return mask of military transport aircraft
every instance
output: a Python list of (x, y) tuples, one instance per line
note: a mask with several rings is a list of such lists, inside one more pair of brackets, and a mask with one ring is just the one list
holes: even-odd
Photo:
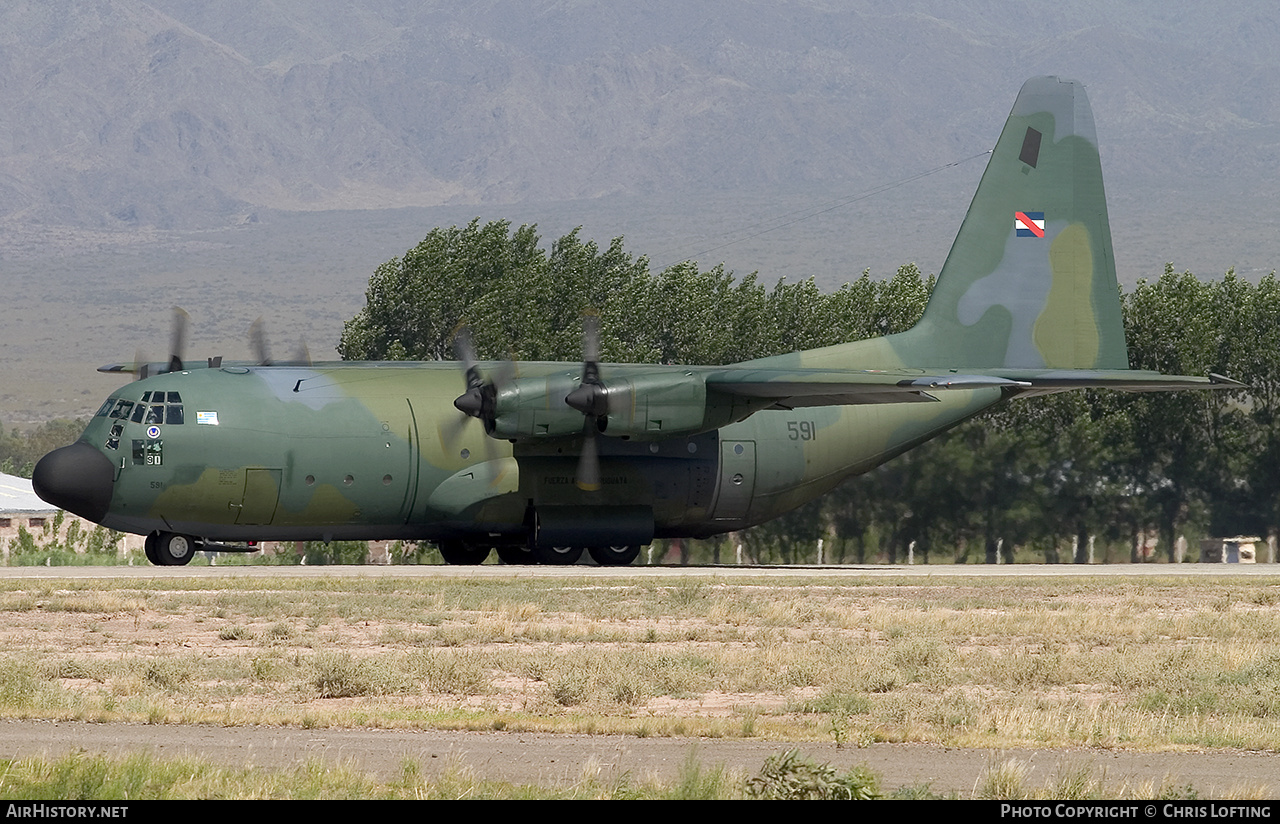
[(462, 335), (459, 365), (441, 362), (185, 363), (176, 355), (109, 396), (77, 442), (48, 454), (34, 467), (33, 488), (44, 500), (115, 530), (145, 534), (148, 558), (158, 565), (186, 564), (196, 551), (247, 551), (251, 542), (278, 540), (395, 539), (436, 542), (447, 563), (480, 564), (494, 548), (506, 563), (573, 564), (585, 550), (601, 565), (627, 564), (655, 537), (704, 537), (768, 521), (1003, 401), (1090, 386), (1137, 391), (1240, 386), (1232, 381), (1129, 370), (1094, 122), (1081, 84), (1043, 76), (1023, 85), (919, 324), (904, 333), (724, 366), (599, 364), (594, 330), (588, 323), (583, 363), (477, 363)]

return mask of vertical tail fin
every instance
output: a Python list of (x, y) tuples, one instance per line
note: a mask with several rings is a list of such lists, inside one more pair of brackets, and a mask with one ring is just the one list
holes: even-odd
[(1024, 83), (938, 280), (922, 320), (915, 328), (886, 339), (905, 365), (921, 367), (1127, 369), (1128, 362), (1097, 141), (1091, 110), (1083, 87), (1075, 81), (1040, 76)]

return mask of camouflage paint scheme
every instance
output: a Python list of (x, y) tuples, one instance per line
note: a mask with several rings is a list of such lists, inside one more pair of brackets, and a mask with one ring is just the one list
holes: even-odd
[[(145, 391), (179, 392), (186, 411), (184, 423), (147, 434), (145, 425), (126, 421), (118, 449), (104, 448), (115, 420), (99, 414), (80, 440), (111, 459), (111, 483), (85, 517), (125, 532), (187, 535), (208, 541), (378, 539), (454, 541), (472, 545), (639, 545), (656, 537), (705, 536), (766, 522), (1011, 397), (1087, 387), (1158, 390), (1227, 385), (1219, 381), (1129, 371), (1096, 136), (1084, 89), (1075, 82), (1044, 76), (1024, 84), (919, 325), (901, 334), (720, 367), (599, 365), (610, 406), (599, 443), (601, 484), (588, 492), (575, 485), (585, 417), (563, 401), (583, 377), (581, 364), (523, 363), (497, 391), (495, 414), (488, 422), (465, 419), (452, 403), (467, 386), (456, 363), (343, 363), (308, 366), (230, 366), (184, 369), (130, 383), (111, 396), (137, 402)], [(51, 463), (34, 484), (47, 501), (75, 504)], [(161, 454), (158, 465), (136, 459), (126, 445), (140, 438)]]

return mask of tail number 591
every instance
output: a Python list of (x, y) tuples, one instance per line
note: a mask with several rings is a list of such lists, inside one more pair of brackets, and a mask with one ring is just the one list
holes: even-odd
[(790, 440), (796, 440), (809, 441), (816, 439), (816, 427), (812, 421), (789, 421), (787, 425)]

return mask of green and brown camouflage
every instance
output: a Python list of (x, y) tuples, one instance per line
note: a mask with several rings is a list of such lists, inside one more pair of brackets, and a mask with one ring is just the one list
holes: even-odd
[(129, 384), (111, 395), (75, 445), (49, 454), (36, 468), (33, 486), (44, 499), (113, 529), (148, 535), (148, 555), (157, 563), (184, 563), (193, 548), (270, 540), (400, 539), (437, 541), (450, 562), (477, 563), (495, 546), (507, 561), (571, 562), (586, 548), (602, 563), (626, 563), (654, 537), (708, 536), (768, 521), (1005, 400), (1089, 386), (1141, 391), (1236, 385), (1224, 379), (1172, 376), (1129, 370), (1096, 137), (1085, 92), (1079, 83), (1048, 77), (1029, 80), (1019, 95), (919, 325), (900, 334), (725, 366), (565, 363), (473, 364), (397, 362), (177, 367)]

